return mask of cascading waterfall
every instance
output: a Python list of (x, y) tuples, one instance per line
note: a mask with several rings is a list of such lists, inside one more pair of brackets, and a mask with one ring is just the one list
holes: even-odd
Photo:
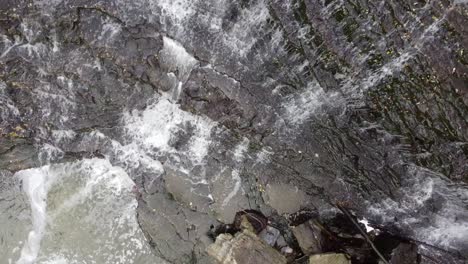
[[(20, 250), (5, 252), (8, 263), (26, 264), (41, 263), (59, 264), (84, 263), (155, 263), (164, 263), (165, 261), (154, 256), (136, 221), (136, 187), (125, 171), (119, 167), (114, 167), (105, 159), (86, 159), (79, 162), (48, 165), (42, 167), (19, 171), (13, 177), (22, 182), (23, 190), (29, 201), (31, 227), (26, 238), (16, 237), (6, 243), (22, 245)], [(124, 168), (130, 171), (142, 166), (144, 170), (159, 174), (162, 166), (155, 156), (178, 154), (169, 144), (174, 134), (181, 130), (183, 125), (190, 124), (198, 127), (187, 154), (194, 164), (200, 163), (206, 154), (212, 122), (199, 118), (179, 109), (177, 102), (183, 84), (196, 62), (179, 44), (166, 37), (161, 57), (167, 63), (169, 71), (177, 71), (180, 81), (173, 91), (153, 100), (152, 105), (142, 112), (122, 113), (122, 121), (132, 142), (127, 145), (123, 145), (105, 136), (97, 131), (90, 134), (88, 144), (104, 141), (108, 144), (112, 158)], [(42, 161), (47, 162), (63, 154), (60, 149), (49, 144), (44, 144), (39, 155)], [(71, 130), (57, 130), (53, 135), (53, 140), (58, 143), (69, 140), (77, 135)], [(76, 107), (73, 103), (60, 97), (56, 103), (63, 108)], [(54, 104), (47, 104), (43, 110), (46, 116), (50, 116), (53, 111)], [(28, 226), (21, 223), (13, 228), (24, 229)], [(49, 100), (43, 96), (51, 94), (38, 94), (39, 100)], [(60, 122), (64, 122), (69, 117), (65, 115), (60, 117)], [(68, 82), (67, 86), (72, 90), (72, 84)], [(52, 94), (53, 99), (58, 99)], [(7, 212), (13, 214), (17, 212)]]
[(45, 231), (47, 214), (46, 210), (47, 208), (47, 198), (48, 188), (52, 180), (47, 173), (47, 168), (41, 169), (30, 169), (16, 174), (16, 177), (20, 177), (24, 185), (24, 189), (29, 198), (31, 206), (32, 230), (30, 231), (22, 249), (20, 259), (16, 262), (19, 264), (29, 264), (35, 262), (39, 253), (41, 241)]
[(467, 0), (430, 1), (406, 1), (241, 0), (140, 0), (94, 1), (35, 0), (27, 4), (20, 1), (7, 1), (0, 9), (0, 264), (208, 263), (206, 249), (212, 242), (213, 229), (220, 224), (233, 222), (236, 213), (250, 208), (281, 219), (282, 233), (290, 233), (290, 214), (309, 210), (326, 217), (338, 212), (336, 204), (348, 205), (367, 231), (388, 232), (419, 244), (417, 253), (422, 255), (429, 248), (455, 259), (468, 258), (468, 191), (466, 185), (467, 102), (464, 87), (467, 76), (465, 23)]

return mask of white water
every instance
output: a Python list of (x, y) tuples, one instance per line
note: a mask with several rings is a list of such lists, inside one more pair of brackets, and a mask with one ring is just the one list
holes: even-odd
[(337, 101), (338, 93), (326, 93), (320, 85), (316, 82), (308, 84), (308, 86), (303, 92), (289, 96), (285, 100), (282, 105), (285, 111), (283, 119), (289, 124), (287, 125), (292, 125), (295, 129), (300, 125), (306, 123), (307, 121), (322, 105)]
[(178, 76), (181, 82), (185, 82), (188, 78), (192, 70), (198, 62), (198, 61), (189, 54), (181, 44), (170, 38), (164, 36), (163, 41), (163, 48), (160, 53), (160, 63), (164, 64), (167, 68), (168, 72), (178, 72)]
[[(429, 244), (439, 246), (449, 250), (454, 250), (468, 246), (468, 223), (464, 221), (467, 217), (463, 204), (458, 201), (468, 200), (468, 191), (463, 187), (458, 188), (450, 185), (449, 181), (444, 180), (444, 177), (421, 167), (414, 166), (410, 168), (411, 180), (406, 188), (402, 188), (402, 197), (397, 201), (389, 199), (384, 200), (378, 203), (371, 205), (368, 209), (369, 214), (375, 218), (381, 218), (382, 222), (387, 223), (394, 223), (404, 229), (407, 228), (414, 231), (414, 238)], [(433, 197), (443, 197), (446, 199), (439, 205), (433, 205), (434, 201)], [(436, 206), (442, 208), (434, 212)], [(422, 216), (428, 217), (425, 220)], [(429, 221), (425, 225), (424, 221)]]
[(223, 207), (227, 205), (232, 199), (239, 191), (241, 188), (241, 179), (238, 171), (234, 170), (232, 173), (232, 179), (235, 184), (231, 191), (223, 201), (222, 204)]
[[(102, 160), (86, 160), (81, 162), (43, 167), (19, 172), (15, 177), (23, 179), (24, 190), (30, 206), (30, 218), (27, 224), (19, 220), (14, 231), (20, 239), (13, 241), (14, 249), (5, 259), (19, 263), (140, 263), (154, 263), (134, 217), (136, 202), (130, 191), (133, 186), (126, 172)], [(168, 37), (164, 37), (164, 47), (160, 55), (162, 62), (172, 76), (177, 77), (178, 84), (171, 94), (154, 99), (146, 110), (125, 112), (123, 120), (129, 141), (121, 144), (96, 131), (89, 134), (90, 142), (111, 141), (118, 165), (128, 171), (141, 167), (153, 175), (160, 175), (163, 166), (156, 159), (165, 156), (180, 162), (181, 170), (202, 164), (208, 153), (211, 135), (216, 124), (206, 118), (183, 111), (176, 102), (191, 71), (198, 63), (181, 44)], [(199, 18), (196, 23), (209, 23), (212, 31), (218, 33), (220, 48), (227, 47), (237, 56), (244, 58), (249, 54), (269, 16), (265, 1), (258, 1), (250, 8), (241, 12), (238, 19), (229, 30), (223, 31), (221, 25), (228, 6), (224, 1), (219, 1), (209, 8), (208, 14), (200, 14), (197, 9), (203, 1), (177, 0), (155, 1), (143, 2), (143, 8), (154, 9), (154, 19), (159, 19), (165, 28), (167, 24), (175, 25), (174, 36), (186, 36), (184, 25), (195, 15)], [(44, 123), (58, 118), (63, 126), (75, 112), (76, 107), (73, 96), (75, 88), (71, 80), (58, 76), (63, 91), (42, 82), (34, 91)], [(321, 105), (336, 101), (333, 95), (326, 93), (317, 83), (311, 83), (302, 92), (286, 97), (282, 104), (284, 112), (282, 118), (295, 128), (306, 122)], [(468, 233), (467, 224), (456, 220), (457, 205), (449, 205), (440, 217), (436, 216), (431, 227), (421, 229), (420, 238), (450, 246), (454, 238), (455, 242), (464, 240), (463, 234)], [(0, 57), (7, 56), (16, 47), (21, 56), (35, 58), (53, 57), (42, 43), (30, 44), (38, 36), (37, 25), (29, 20), (20, 27), (26, 39), (4, 40), (5, 46)], [(411, 196), (403, 204), (377, 205), (372, 209), (380, 210), (379, 215), (386, 214), (390, 215), (399, 210), (408, 215), (425, 204), (435, 192), (433, 182), (428, 180), (407, 191)], [(411, 49), (376, 72), (369, 73), (356, 87), (371, 87), (385, 78), (399, 72), (416, 51)], [(0, 116), (2, 120), (10, 120), (19, 113), (12, 101), (3, 93), (4, 85), (0, 83)], [(105, 45), (114, 39), (121, 29), (117, 24), (108, 23), (104, 26), (102, 34), (98, 40)], [(239, 176), (235, 170), (232, 174), (233, 189), (222, 202), (223, 207), (229, 203), (241, 189)], [(58, 143), (75, 138), (75, 134), (60, 127), (51, 135)], [(44, 163), (55, 155), (61, 155), (61, 150), (53, 145), (44, 143), (42, 150)], [(440, 23), (436, 21), (413, 45), (419, 49), (439, 27)], [(249, 143), (244, 140), (234, 151), (234, 157), (239, 164), (243, 159)], [(181, 149), (175, 146), (176, 134), (191, 131), (187, 144), (183, 144)], [(271, 49), (281, 49), (282, 35), (277, 30), (273, 35), (270, 45)], [(264, 149), (256, 157), (258, 162), (267, 164), (270, 160), (271, 151)], [(71, 55), (69, 69), (81, 71), (81, 62)], [(41, 1), (46, 9), (61, 1)], [(42, 78), (54, 71), (54, 67), (44, 67)], [(204, 179), (191, 179), (187, 172), (187, 181), (205, 183)], [(95, 66), (90, 64), (89, 68), (101, 70), (101, 66), (97, 60)], [(300, 71), (309, 63), (305, 62), (295, 70)], [(58, 45), (54, 42), (53, 52), (60, 51)], [(454, 4), (465, 4), (466, 0), (456, 0)], [(122, 5), (126, 9), (130, 2), (124, 1)], [(75, 55), (78, 59), (81, 54), (78, 50)], [(218, 51), (212, 51), (215, 58)], [(187, 164), (181, 161), (188, 159)]]
[(34, 263), (39, 253), (40, 247), (40, 243), (42, 239), (46, 225), (46, 216), (47, 218), (46, 210), (47, 204), (46, 204), (48, 188), (51, 182), (47, 167), (40, 169), (31, 169), (17, 173), (16, 176), (22, 179), (25, 192), (28, 195), (31, 206), (32, 219), (33, 229), (30, 231), (22, 249), (20, 258), (17, 262), (17, 264), (27, 264)]
[[(167, 98), (163, 97), (158, 99), (144, 111), (134, 111), (125, 115), (124, 120), (128, 134), (132, 137), (132, 141), (136, 143), (140, 148), (146, 152), (155, 154), (159, 156), (170, 154), (185, 153), (194, 164), (201, 164), (208, 152), (211, 131), (215, 123), (204, 117), (194, 115), (180, 109), (179, 105), (172, 102)], [(175, 134), (193, 130), (188, 143), (184, 145), (184, 149), (176, 149), (172, 141), (176, 139)]]

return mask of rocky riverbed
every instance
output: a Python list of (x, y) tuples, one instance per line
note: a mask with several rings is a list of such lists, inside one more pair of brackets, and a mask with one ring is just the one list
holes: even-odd
[(468, 3), (464, 0), (160, 0), (109, 1), (101, 0), (0, 0), (0, 263), (339, 263), (467, 263), (468, 252)]

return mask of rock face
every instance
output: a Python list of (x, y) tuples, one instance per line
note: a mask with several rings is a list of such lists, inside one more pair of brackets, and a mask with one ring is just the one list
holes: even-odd
[(222, 234), (216, 238), (216, 242), (208, 247), (207, 250), (208, 254), (223, 264), (238, 264), (242, 263), (249, 264), (263, 263), (280, 264), (286, 264), (286, 258), (277, 251), (269, 246), (262, 240), (250, 231), (244, 230), (243, 232), (239, 233), (234, 237), (228, 234)]
[[(172, 263), (204, 263), (209, 261), (205, 249), (212, 241), (206, 234), (221, 224), (232, 223), (237, 212), (248, 209), (258, 210), (278, 223), (278, 229), (290, 245), (295, 243), (288, 224), (289, 217), (299, 211), (313, 212), (326, 222), (340, 215), (337, 204), (353, 213), (357, 219), (365, 218), (386, 233), (405, 239), (418, 247), (418, 256), (436, 263), (464, 263), (468, 257), (468, 35), (468, 8), (465, 0), (403, 0), (381, 1), (349, 0), (176, 0), (138, 0), (130, 1), (78, 0), (74, 1), (0, 0), (0, 169), (12, 174), (17, 171), (52, 163), (68, 162), (95, 157), (108, 159), (113, 165), (124, 169), (137, 185), (139, 223), (156, 255)], [(309, 237), (296, 236), (304, 254), (317, 251)], [(349, 236), (357, 235), (356, 230), (345, 229), (342, 233)]]

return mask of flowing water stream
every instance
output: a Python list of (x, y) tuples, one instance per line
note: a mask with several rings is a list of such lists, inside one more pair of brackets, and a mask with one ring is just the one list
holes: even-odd
[[(230, 222), (237, 210), (254, 207), (270, 213), (278, 209), (265, 198), (273, 190), (295, 190), (268, 200), (286, 204), (330, 212), (329, 201), (351, 201), (357, 213), (381, 227), (399, 228), (401, 235), (458, 254), (468, 248), (468, 190), (464, 184), (466, 141), (466, 102), (458, 86), (466, 74), (462, 58), (466, 53), (458, 22), (467, 17), (466, 1), (415, 1), (408, 7), (405, 1), (308, 1), (297, 0), (217, 1), (191, 0), (85, 1), (0, 1), (0, 30), (0, 264), (111, 264), (188, 263), (200, 245), (207, 246), (206, 234), (211, 223)], [(406, 83), (425, 90), (405, 93), (394, 92)], [(447, 93), (437, 86), (447, 75), (454, 79)], [(441, 148), (433, 151), (431, 133), (437, 133)], [(359, 114), (394, 100), (392, 105)]]

